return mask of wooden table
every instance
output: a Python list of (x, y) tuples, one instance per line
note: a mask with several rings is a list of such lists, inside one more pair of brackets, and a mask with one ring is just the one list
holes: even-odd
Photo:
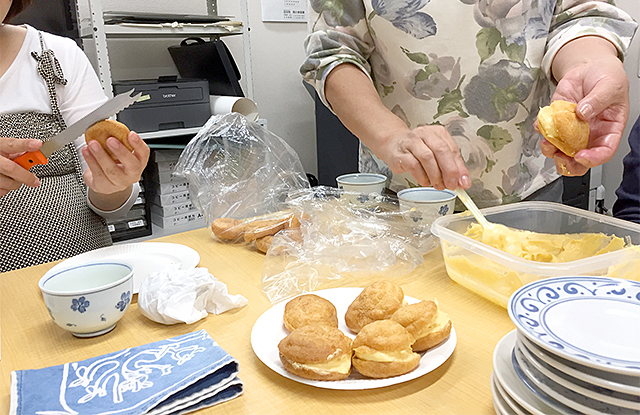
[[(156, 323), (143, 316), (134, 302), (112, 332), (95, 338), (80, 339), (55, 325), (48, 314), (38, 287), (39, 278), (56, 263), (51, 263), (1, 274), (1, 309), (0, 413), (8, 413), (10, 396), (10, 373), (15, 370), (34, 369), (76, 361), (204, 329), (230, 354), (240, 362), (240, 377), (246, 387), (240, 397), (209, 409), (204, 409), (199, 413), (251, 414), (418, 414), (493, 414), (490, 380), (493, 350), (500, 339), (514, 328), (505, 310), (458, 285), (447, 276), (439, 248), (426, 255), (424, 263), (409, 274), (393, 278), (404, 290), (406, 295), (418, 298), (437, 298), (442, 309), (450, 315), (458, 337), (456, 350), (448, 361), (436, 370), (412, 381), (379, 389), (351, 391), (321, 389), (295, 382), (272, 371), (255, 356), (250, 343), (250, 335), (254, 322), (271, 304), (260, 288), (264, 255), (247, 246), (221, 243), (214, 240), (206, 228), (156, 239), (158, 241), (184, 244), (197, 250), (201, 257), (199, 266), (208, 268), (215, 277), (227, 284), (230, 294), (243, 294), (249, 301), (247, 306), (218, 315), (212, 315), (191, 325), (182, 324), (167, 326)], [(363, 286), (382, 277), (376, 275), (359, 279), (362, 283), (350, 286)]]

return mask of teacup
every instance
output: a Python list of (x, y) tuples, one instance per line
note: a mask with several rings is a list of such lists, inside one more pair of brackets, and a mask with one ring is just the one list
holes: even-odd
[(430, 187), (417, 187), (402, 190), (397, 194), (401, 211), (404, 211), (405, 219), (421, 227), (425, 227), (430, 225), (438, 217), (453, 213), (456, 195), (453, 191), (447, 190), (440, 190)]
[(105, 260), (91, 262), (63, 269), (48, 272), (40, 279), (39, 284), (49, 313), (56, 324), (78, 337), (90, 337), (100, 335), (111, 331), (130, 305), (133, 292), (133, 280), (134, 270), (132, 265), (122, 261)]
[(339, 176), (335, 179), (339, 189), (343, 190), (346, 199), (355, 204), (359, 204), (363, 205), (370, 204), (377, 196), (381, 195), (385, 188), (387, 181), (387, 176), (382, 174), (370, 173), (352, 173)]

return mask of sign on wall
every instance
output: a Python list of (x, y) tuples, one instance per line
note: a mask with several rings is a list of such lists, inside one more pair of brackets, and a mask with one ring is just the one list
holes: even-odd
[(262, 8), (262, 20), (266, 22), (295, 22), (302, 23), (307, 22), (307, 0), (261, 0)]

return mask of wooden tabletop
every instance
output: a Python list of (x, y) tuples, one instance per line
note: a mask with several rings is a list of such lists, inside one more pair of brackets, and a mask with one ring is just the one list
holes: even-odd
[[(134, 302), (112, 332), (94, 338), (80, 339), (60, 328), (51, 320), (38, 287), (38, 279), (56, 263), (51, 263), (1, 274), (0, 319), (1, 323), (0, 398), (0, 413), (8, 413), (10, 398), (10, 373), (15, 370), (36, 369), (89, 358), (203, 329), (207, 331), (222, 348), (240, 362), (240, 377), (244, 384), (244, 393), (239, 397), (214, 408), (226, 414), (357, 414), (494, 414), (490, 385), (493, 351), (500, 338), (515, 328), (504, 309), (456, 284), (447, 275), (439, 248), (426, 255), (424, 263), (410, 273), (392, 280), (402, 286), (406, 295), (417, 298), (437, 298), (442, 310), (449, 314), (458, 336), (457, 346), (452, 356), (439, 368), (419, 378), (400, 384), (372, 390), (350, 391), (322, 389), (302, 384), (279, 375), (263, 364), (252, 351), (250, 334), (256, 319), (272, 305), (261, 289), (261, 275), (264, 255), (249, 246), (220, 243), (214, 240), (206, 228), (160, 238), (155, 241), (183, 244), (197, 250), (201, 257), (199, 267), (205, 267), (218, 279), (227, 284), (230, 294), (243, 294), (249, 301), (247, 306), (218, 315), (211, 315), (191, 325), (181, 324), (168, 326), (156, 323), (143, 316)], [(364, 286), (383, 277), (378, 274), (334, 283), (320, 288), (331, 288), (339, 286)], [(198, 413), (210, 413), (215, 409), (209, 408)]]

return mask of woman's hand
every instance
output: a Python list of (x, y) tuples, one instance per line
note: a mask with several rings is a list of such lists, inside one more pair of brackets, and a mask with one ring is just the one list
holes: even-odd
[(0, 137), (0, 197), (1, 197), (13, 190), (18, 189), (22, 184), (32, 187), (39, 187), (40, 181), (36, 176), (13, 161), (12, 160), (26, 152), (39, 150), (42, 145), (42, 141), (35, 139), (21, 139)]
[(579, 118), (589, 121), (590, 133), (588, 148), (580, 151), (572, 158), (559, 151), (555, 146), (544, 139), (541, 145), (544, 156), (554, 159), (558, 172), (568, 176), (580, 176), (585, 174), (589, 168), (603, 164), (611, 159), (619, 146), (629, 114), (629, 82), (622, 62), (618, 59), (615, 47), (605, 39), (594, 36), (589, 36), (571, 41), (559, 51), (553, 66), (554, 72), (560, 80), (551, 101), (559, 99), (578, 103), (576, 112)]
[(458, 147), (451, 136), (443, 126), (421, 126), (412, 130), (405, 128), (388, 135), (386, 140), (372, 144), (371, 150), (386, 163), (394, 174), (410, 173), (421, 186), (432, 186), (439, 190), (446, 188), (454, 190), (459, 187), (469, 188), (471, 184), (468, 171), (463, 160)]
[(101, 210), (110, 211), (116, 209), (125, 203), (130, 194), (131, 185), (139, 181), (142, 173), (147, 164), (150, 152), (149, 148), (136, 132), (131, 131), (128, 136), (128, 141), (134, 152), (129, 151), (116, 137), (107, 138), (106, 144), (109, 148), (118, 158), (118, 163), (112, 159), (97, 141), (91, 141), (81, 150), (89, 168), (85, 171), (84, 179), (90, 190), (90, 199), (94, 206)]

